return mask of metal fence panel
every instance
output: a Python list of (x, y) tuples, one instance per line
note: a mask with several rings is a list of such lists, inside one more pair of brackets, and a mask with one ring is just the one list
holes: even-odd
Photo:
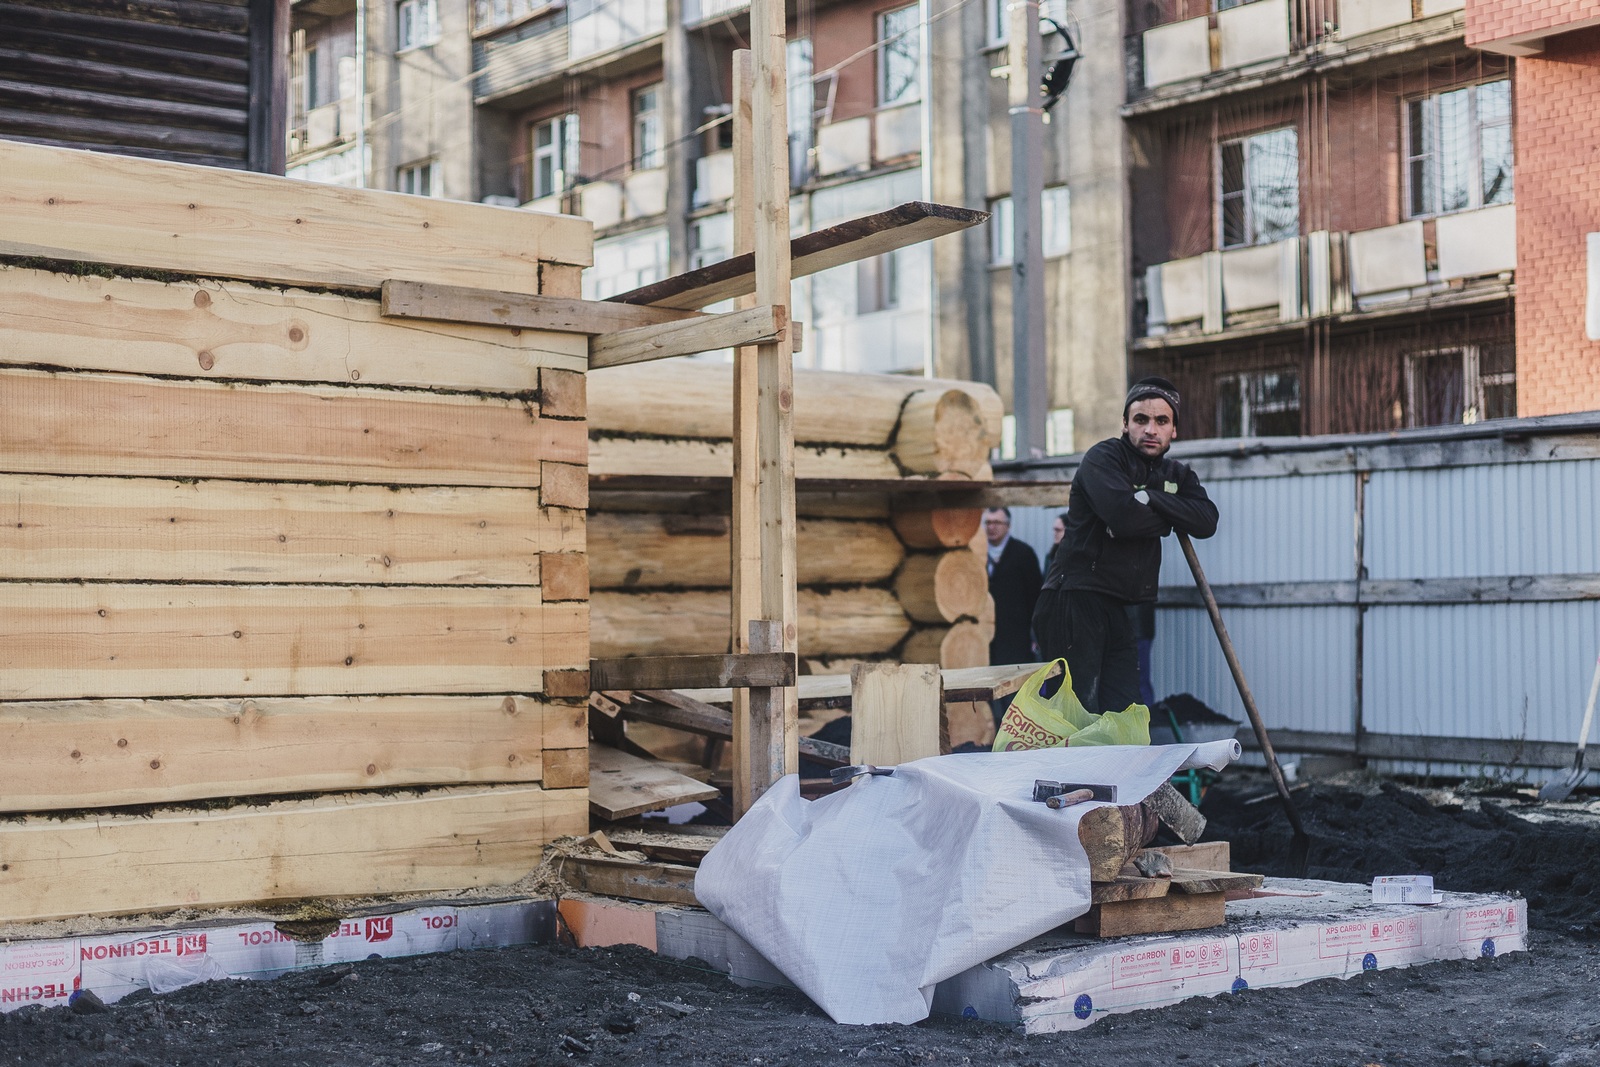
[(1374, 471), (1367, 489), (1365, 559), (1371, 579), (1400, 579), (1589, 573), (1600, 572), (1600, 460), (1584, 459), (1538, 463), (1481, 464), (1461, 467)]
[(1581, 601), (1572, 602), (1369, 607), (1365, 624), (1364, 724), (1371, 732), (1450, 737), (1474, 737), (1574, 742), (1600, 644), (1600, 603)]
[[(1217, 479), (1206, 482), (1206, 490), (1219, 509), (1219, 530), (1213, 538), (1196, 543), (1196, 550), (1211, 584), (1227, 584), (1346, 580), (1354, 577), (1354, 539), (1356, 478), (1352, 473), (1286, 477)], [(1161, 585), (1190, 586), (1193, 581), (1175, 537), (1164, 541)]]
[[(1223, 617), (1267, 728), (1347, 733), (1353, 730), (1355, 699), (1355, 609), (1342, 607), (1225, 608)], [(1217, 711), (1244, 722), (1246, 714), (1206, 612), (1202, 609), (1164, 608), (1159, 610), (1152, 659), (1153, 680), (1157, 697), (1187, 691)]]

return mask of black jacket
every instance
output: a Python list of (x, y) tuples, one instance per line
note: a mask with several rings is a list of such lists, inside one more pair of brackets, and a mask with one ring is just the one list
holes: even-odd
[[(1209, 538), (1215, 531), (1219, 513), (1192, 470), (1183, 463), (1167, 457), (1152, 459), (1137, 450), (1124, 436), (1095, 444), (1085, 455), (1072, 482), (1064, 535), (1043, 586), (1048, 589), (1083, 590), (1101, 593), (1132, 604), (1155, 600), (1161, 559), (1160, 539), (1175, 528), (1196, 538)], [(1149, 503), (1140, 503), (1135, 493), (1146, 492)]]
[(990, 644), (990, 664), (1028, 663), (1033, 661), (1032, 619), (1041, 586), (1041, 574), (1037, 555), (1029, 545), (1013, 537), (1008, 540), (989, 577), (988, 587), (995, 604), (995, 632)]

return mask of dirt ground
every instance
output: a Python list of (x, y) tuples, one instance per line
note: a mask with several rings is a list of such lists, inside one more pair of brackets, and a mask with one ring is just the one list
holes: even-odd
[[(716, 974), (634, 949), (588, 950), (549, 946), (373, 961), (287, 975), (272, 982), (212, 982), (159, 997), (136, 994), (101, 1012), (30, 1008), (0, 1017), (0, 1063), (25, 1065), (357, 1067), (469, 1063), (514, 1067), (557, 1064), (789, 1065), (835, 1063), (1016, 1065), (1315, 1065), (1405, 1067), (1474, 1065), (1600, 1067), (1600, 802), (1591, 797), (1553, 809), (1506, 797), (1415, 790), (1360, 777), (1301, 788), (1295, 795), (1311, 838), (1310, 875), (1364, 881), (1375, 873), (1433, 873), (1442, 889), (1522, 891), (1530, 903), (1532, 952), (1368, 974), (1283, 990), (1256, 990), (1105, 1019), (1075, 1034), (1023, 1038), (997, 1025), (937, 1017), (917, 1026), (838, 1027), (792, 989), (740, 989)], [(1288, 833), (1281, 813), (1260, 778), (1232, 770), (1206, 797), (1212, 835), (1233, 841), (1237, 868), (1289, 875)]]

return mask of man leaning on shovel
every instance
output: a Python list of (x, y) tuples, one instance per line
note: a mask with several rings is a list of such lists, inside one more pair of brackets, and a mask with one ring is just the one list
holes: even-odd
[(1190, 467), (1166, 456), (1176, 435), (1181, 398), (1170, 380), (1150, 376), (1135, 383), (1126, 396), (1122, 436), (1095, 444), (1085, 455), (1072, 482), (1064, 534), (1045, 579), (1033, 618), (1035, 633), (1044, 659), (1066, 658), (1075, 694), (1088, 712), (1119, 711), (1140, 700), (1137, 638), (1127, 611), (1128, 605), (1155, 602), (1161, 557), (1160, 539), (1175, 529), (1196, 538), (1208, 538), (1215, 532), (1219, 513)]

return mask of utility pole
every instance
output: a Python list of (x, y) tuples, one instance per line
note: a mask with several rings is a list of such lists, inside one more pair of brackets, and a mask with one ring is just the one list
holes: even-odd
[(1042, 239), (1043, 142), (1044, 120), (1041, 96), (1041, 50), (1038, 0), (1010, 0), (1008, 57), (1011, 148), (1011, 193), (1013, 217), (1012, 303), (1012, 407), (1015, 423), (1016, 456), (1020, 459), (1044, 457), (1050, 391), (1044, 321), (1045, 308)]

